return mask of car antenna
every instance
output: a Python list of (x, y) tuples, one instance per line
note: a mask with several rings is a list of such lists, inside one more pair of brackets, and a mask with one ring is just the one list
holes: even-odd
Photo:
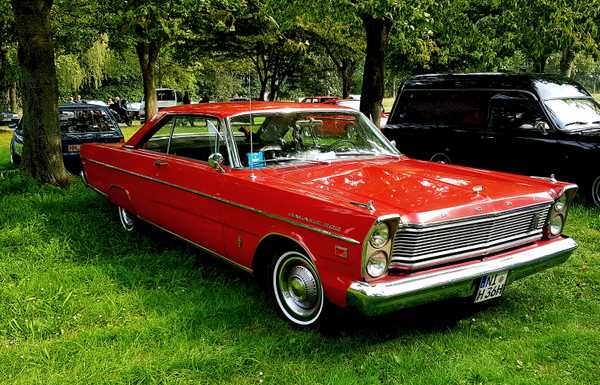
[(248, 84), (249, 106), (249, 113), (250, 123), (249, 127), (250, 135), (250, 155), (248, 158), (249, 165), (251, 172), (250, 179), (254, 181), (256, 177), (254, 173), (254, 165), (253, 158), (254, 154), (253, 147), (253, 127), (252, 104), (252, 98), (251, 79), (251, 75), (248, 75)]

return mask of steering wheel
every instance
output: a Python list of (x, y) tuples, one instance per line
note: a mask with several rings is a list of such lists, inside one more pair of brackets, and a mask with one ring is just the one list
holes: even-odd
[(355, 143), (350, 140), (346, 139), (341, 139), (334, 142), (327, 147), (331, 150), (346, 148), (351, 148), (356, 146)]

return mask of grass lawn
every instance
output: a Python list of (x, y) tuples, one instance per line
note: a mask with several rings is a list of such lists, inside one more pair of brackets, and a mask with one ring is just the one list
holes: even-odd
[[(250, 277), (202, 255), (191, 247), (151, 227), (129, 235), (120, 230), (115, 210), (106, 200), (76, 180), (67, 188), (39, 187), (23, 179), (19, 174), (11, 173), (0, 177), (0, 384), (454, 384), (596, 384), (600, 375), (600, 211), (576, 205), (566, 230), (581, 244), (568, 263), (521, 281), (508, 288), (500, 301), (480, 307), (453, 303), (428, 306), (383, 317), (367, 318), (344, 314), (319, 331), (297, 331), (276, 316), (268, 300)], [(0, 132), (0, 168), (8, 168), (8, 133)]]

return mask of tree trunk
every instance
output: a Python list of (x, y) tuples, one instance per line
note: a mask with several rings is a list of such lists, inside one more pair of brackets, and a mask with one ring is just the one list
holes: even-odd
[(22, 74), (23, 102), (23, 126), (25, 138), (23, 151), (22, 166), (24, 172), (40, 182), (58, 185), (65, 185), (69, 179), (64, 167), (61, 146), (61, 138), (58, 121), (58, 89), (54, 56), (54, 45), (51, 34), (50, 12), (53, 0), (11, 0), (13, 10), (15, 17), (16, 34), (19, 47), (18, 54)]
[(535, 61), (535, 72), (540, 73), (544, 73), (548, 57), (546, 56), (540, 56), (542, 57), (538, 57)]
[(353, 77), (356, 69), (355, 63), (351, 62), (347, 62), (339, 69), (342, 80), (342, 98), (345, 99), (349, 98), (349, 96), (352, 90)]
[(155, 116), (158, 111), (156, 88), (155, 80), (156, 76), (156, 64), (160, 50), (159, 44), (155, 43), (138, 42), (136, 45), (136, 50), (142, 74), (143, 80), (145, 107), (145, 112), (146, 120), (149, 120)]
[(259, 95), (258, 100), (263, 101), (265, 101), (266, 97), (267, 87), (268, 79), (260, 79), (260, 82), (261, 86)]
[(571, 48), (567, 47), (567, 48), (563, 49), (561, 53), (560, 68), (561, 75), (570, 78), (572, 74), (572, 65), (575, 58), (575, 54)]
[(16, 112), (18, 108), (17, 91), (16, 84), (12, 84), (8, 91), (9, 104), (10, 108), (11, 111)]
[(392, 24), (390, 19), (375, 18), (369, 15), (363, 15), (363, 24), (365, 28), (367, 42), (360, 107), (361, 111), (374, 122), (378, 128), (380, 125), (380, 116), (382, 109), (382, 104), (384, 93), (384, 71), (385, 49)]

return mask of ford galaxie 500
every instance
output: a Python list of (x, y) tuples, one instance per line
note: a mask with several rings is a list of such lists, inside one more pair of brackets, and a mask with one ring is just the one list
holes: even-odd
[(367, 314), (378, 314), (446, 298), (460, 297), (479, 302), (500, 296), (508, 283), (566, 260), (577, 244), (561, 234), (577, 186), (555, 181), (414, 160), (403, 156), (364, 115), (348, 108), (307, 103), (241, 103), (189, 105), (164, 109), (124, 144), (85, 144), (81, 151), (85, 181), (116, 205), (122, 226), (130, 232), (139, 220), (149, 222), (251, 273), (267, 283), (278, 311), (293, 324), (307, 326), (316, 323), (330, 304), (353, 308)]

